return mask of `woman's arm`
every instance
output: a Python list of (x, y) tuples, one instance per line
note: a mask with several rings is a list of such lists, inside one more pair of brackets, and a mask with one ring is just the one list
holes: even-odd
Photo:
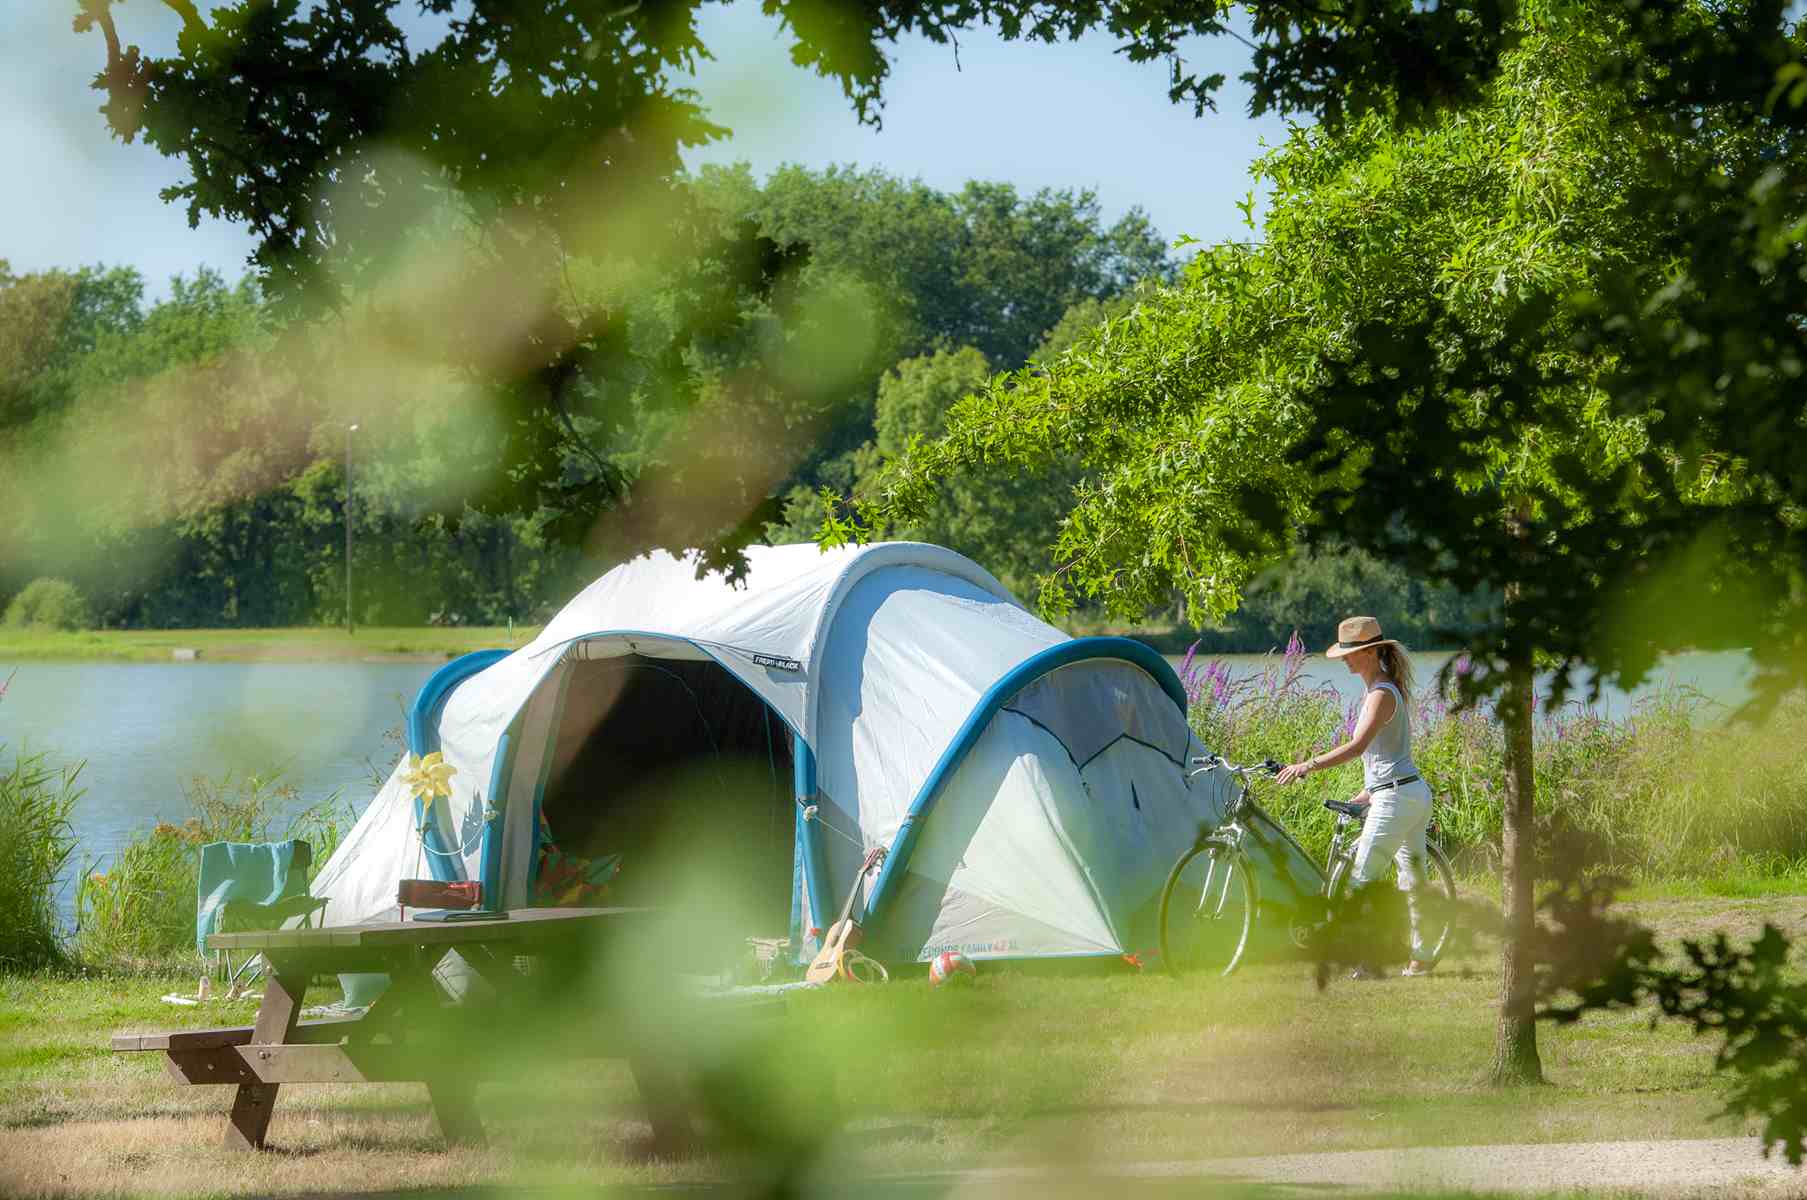
[(1328, 751), (1283, 768), (1277, 777), (1280, 783), (1287, 784), (1313, 771), (1342, 764), (1358, 758), (1368, 747), (1380, 729), (1393, 715), (1396, 704), (1391, 692), (1381, 687), (1369, 691), (1364, 699), (1357, 723), (1350, 740)]

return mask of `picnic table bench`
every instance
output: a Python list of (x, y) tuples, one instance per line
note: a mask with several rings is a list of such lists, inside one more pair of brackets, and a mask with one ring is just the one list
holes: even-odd
[[(652, 909), (541, 908), (512, 911), (503, 919), (453, 922), (395, 921), (318, 929), (254, 931), (210, 935), (208, 948), (261, 953), (267, 962), (261, 1005), (253, 1026), (116, 1035), (111, 1047), (118, 1052), (162, 1052), (170, 1075), (184, 1084), (237, 1085), (224, 1141), (230, 1148), (262, 1148), (281, 1085), (288, 1083), (425, 1082), (442, 1133), (450, 1144), (481, 1144), (485, 1136), (473, 1093), (479, 1081), (520, 1070), (524, 1053), (626, 1058), (648, 1109), (657, 1150), (677, 1153), (690, 1145), (691, 1129), (682, 1079), (688, 1039), (723, 1030), (718, 1012), (705, 1024), (688, 1020), (698, 1008), (662, 990), (677, 976), (625, 970), (623, 964), (652, 964), (652, 947), (635, 945), (652, 928)], [(302, 1022), (303, 999), (314, 975), (386, 972), (391, 984), (362, 1015)], [(433, 971), (453, 949), (495, 994), (450, 1004)], [(782, 1012), (782, 1001), (734, 1005), (735, 1015), (759, 1017)]]

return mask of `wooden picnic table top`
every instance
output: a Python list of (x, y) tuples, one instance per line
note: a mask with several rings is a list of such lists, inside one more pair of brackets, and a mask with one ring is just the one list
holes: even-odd
[(369, 949), (506, 942), (527, 942), (569, 937), (608, 922), (628, 920), (655, 912), (649, 908), (612, 907), (608, 908), (532, 908), (512, 910), (498, 919), (450, 921), (392, 921), (309, 929), (280, 929), (211, 934), (207, 939), (209, 949), (248, 951)]

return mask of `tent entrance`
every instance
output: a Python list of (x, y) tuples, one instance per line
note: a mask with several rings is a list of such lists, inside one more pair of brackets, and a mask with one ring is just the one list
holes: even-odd
[(790, 925), (795, 835), (791, 736), (782, 719), (758, 696), (714, 660), (653, 658), (635, 653), (612, 658), (568, 660), (541, 809), (553, 841), (563, 853), (591, 858), (619, 853), (623, 866), (607, 897), (610, 904), (666, 906), (702, 888), (715, 892), (710, 905), (727, 913), (750, 934), (782, 934)]

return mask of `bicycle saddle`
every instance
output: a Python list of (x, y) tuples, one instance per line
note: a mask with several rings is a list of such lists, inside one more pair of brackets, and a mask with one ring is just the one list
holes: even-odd
[(1328, 810), (1359, 820), (1364, 819), (1368, 811), (1369, 805), (1331, 799), (1324, 801), (1324, 807)]

